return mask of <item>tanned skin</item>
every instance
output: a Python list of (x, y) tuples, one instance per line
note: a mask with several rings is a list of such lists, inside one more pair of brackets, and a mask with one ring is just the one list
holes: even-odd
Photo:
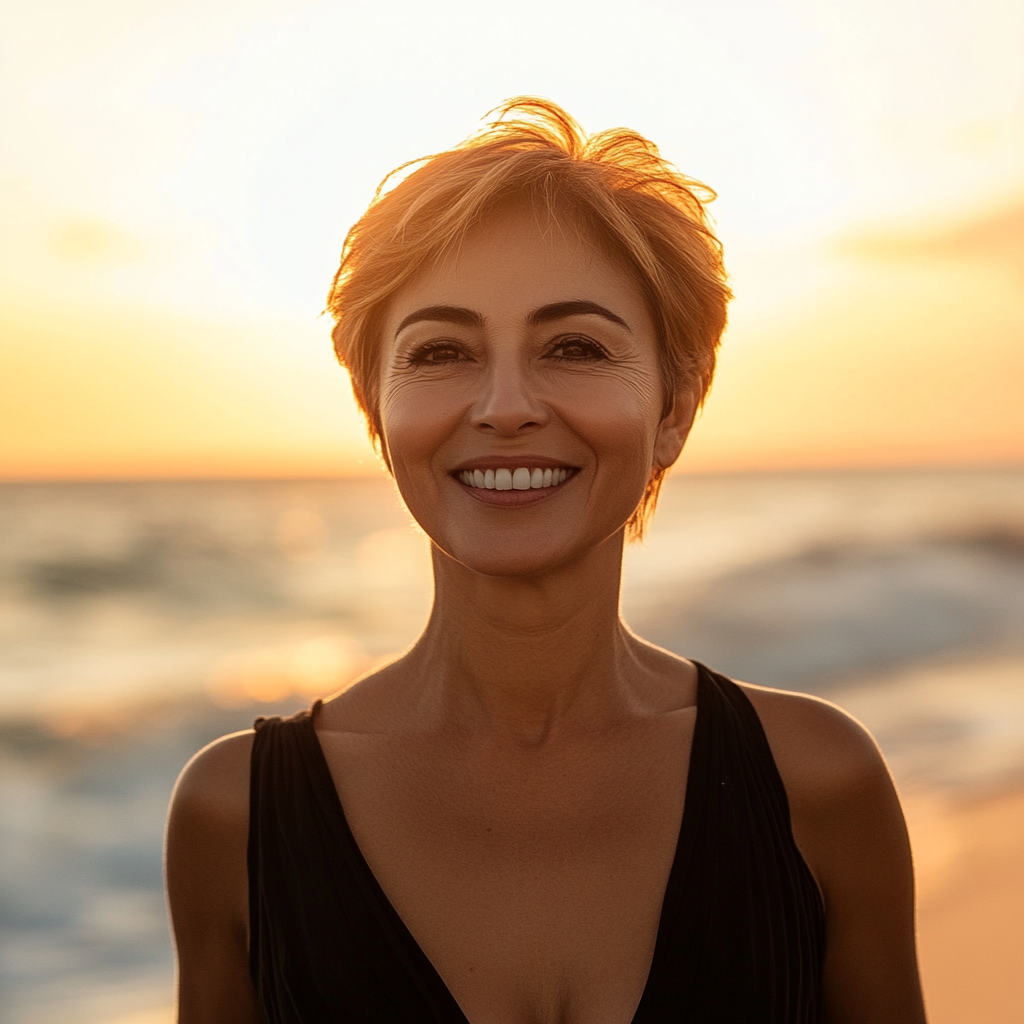
[[(653, 468), (676, 460), (692, 423), (694, 399), (682, 392), (664, 415), (655, 330), (634, 279), (580, 233), (510, 210), (474, 229), (457, 255), (423, 272), (395, 296), (385, 326), (381, 408), (387, 452), (404, 499), (431, 539), (436, 598), (426, 632), (403, 657), (321, 706), (316, 731), (358, 845), (390, 900), (473, 1024), (629, 1024), (644, 989), (681, 819), (696, 711), (696, 667), (634, 636), (618, 616), (623, 530)], [(825, 700), (743, 684), (760, 717), (788, 794), (794, 837), (821, 890), (826, 910), (825, 1024), (923, 1024), (925, 1018), (916, 965), (913, 878), (907, 831), (891, 779), (874, 741), (858, 723)], [(179, 1024), (259, 1024), (248, 971), (246, 855), (251, 731), (223, 737), (187, 765), (173, 796), (167, 835), (167, 883), (178, 958)], [(523, 500), (472, 493), (459, 474), (473, 466), (566, 466), (567, 482)]]

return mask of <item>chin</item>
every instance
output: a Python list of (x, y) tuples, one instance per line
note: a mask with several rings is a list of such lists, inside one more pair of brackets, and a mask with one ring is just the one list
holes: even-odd
[(486, 533), (471, 540), (460, 538), (438, 546), (443, 554), (468, 570), (489, 577), (509, 579), (537, 579), (566, 568), (589, 557), (610, 538), (559, 537), (546, 530), (538, 537), (538, 531), (502, 531), (501, 535)]
[(472, 572), (491, 577), (508, 578), (533, 578), (543, 576), (562, 567), (572, 559), (572, 552), (563, 547), (549, 544), (543, 545), (543, 550), (532, 544), (526, 551), (523, 544), (511, 539), (497, 543), (472, 543), (456, 544), (442, 550), (449, 558)]

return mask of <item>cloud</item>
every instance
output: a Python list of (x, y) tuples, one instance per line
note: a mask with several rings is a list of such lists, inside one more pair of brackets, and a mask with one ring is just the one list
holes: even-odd
[(902, 231), (879, 231), (846, 238), (840, 244), (840, 250), (848, 255), (875, 260), (915, 261), (941, 259), (988, 262), (1024, 278), (1024, 198), (985, 215), (953, 224), (947, 224)]
[(134, 262), (146, 255), (146, 244), (135, 235), (106, 220), (95, 218), (75, 218), (63, 221), (54, 227), (48, 239), (50, 252), (58, 257), (71, 263), (98, 266), (108, 266)]

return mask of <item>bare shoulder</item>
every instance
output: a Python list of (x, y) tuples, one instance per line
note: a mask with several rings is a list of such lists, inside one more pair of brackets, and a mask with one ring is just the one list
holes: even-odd
[(865, 727), (841, 708), (819, 697), (741, 684), (759, 715), (788, 797), (793, 836), (824, 891), (834, 884), (838, 874), (849, 874), (850, 860), (865, 836), (888, 837), (894, 847), (905, 848), (906, 830), (894, 783), (878, 745)]
[(254, 734), (252, 729), (224, 736), (206, 746), (191, 758), (179, 776), (172, 799), (171, 812), (182, 811), (229, 818), (248, 817), (250, 759)]
[(180, 966), (192, 968), (195, 957), (224, 941), (231, 947), (245, 946), (247, 882), (246, 857), (249, 821), (249, 761), (253, 732), (228, 735), (200, 750), (183, 769), (172, 797), (167, 826), (165, 852), (166, 883)]
[(254, 733), (247, 731), (225, 736), (199, 751), (183, 769), (172, 797), (166, 835), (165, 866), (167, 891), (178, 964), (178, 1020), (184, 1024), (200, 1024), (213, 1020), (234, 1024), (255, 1024), (260, 1018), (248, 973), (247, 935), (248, 927), (248, 876), (246, 860), (249, 820), (249, 765)]
[(882, 785), (891, 788), (891, 779), (878, 745), (865, 727), (853, 717), (831, 702), (814, 696), (741, 683), (741, 687), (754, 705), (763, 726), (776, 763), (792, 802), (828, 802)]
[(343, 690), (323, 702), (317, 715), (317, 732), (322, 732), (382, 734), (401, 729), (416, 721), (421, 714), (417, 688), (410, 683), (416, 674), (407, 668), (408, 655), (404, 655), (365, 675)]
[(913, 865), (907, 832), (893, 781), (878, 746), (862, 724), (834, 704), (816, 697), (741, 684), (759, 715), (788, 796), (793, 836), (822, 893), (826, 915), (826, 951), (823, 975), (823, 1020), (833, 1024), (925, 1024), (915, 950)]

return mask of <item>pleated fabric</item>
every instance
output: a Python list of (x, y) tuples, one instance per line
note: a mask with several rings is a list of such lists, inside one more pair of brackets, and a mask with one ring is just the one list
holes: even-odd
[[(793, 839), (786, 793), (755, 709), (737, 684), (699, 664), (697, 712), (682, 825), (666, 890), (650, 974), (632, 1024), (813, 1024), (818, 1020), (821, 969), (824, 950), (824, 912), (818, 888)], [(291, 718), (257, 719), (251, 771), (249, 849), (250, 969), (266, 1024), (469, 1024), (456, 1001), (390, 903), (363, 857), (350, 830), (314, 728), (315, 707)]]
[(668, 881), (651, 972), (632, 1024), (660, 1024), (671, 1021), (718, 1024), (810, 1024), (819, 1019), (821, 973), (824, 950), (824, 909), (816, 882), (793, 839), (787, 795), (757, 713), (740, 686), (700, 665), (697, 715), (682, 824), (676, 858)]

